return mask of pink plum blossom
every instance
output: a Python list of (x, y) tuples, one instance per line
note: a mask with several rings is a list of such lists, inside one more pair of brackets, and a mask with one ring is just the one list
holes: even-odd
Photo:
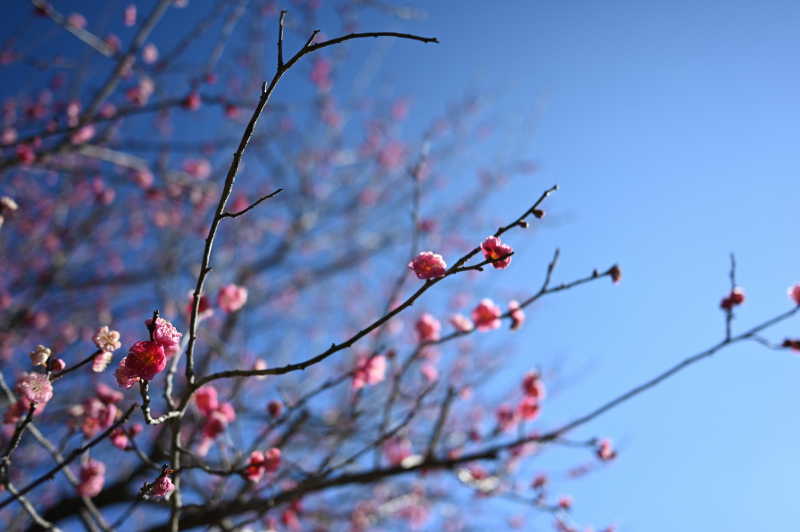
[(439, 378), (439, 372), (437, 368), (433, 364), (429, 363), (425, 363), (420, 366), (420, 371), (424, 378), (430, 383), (436, 382)]
[(616, 456), (616, 452), (613, 447), (611, 440), (606, 438), (601, 440), (598, 444), (596, 452), (597, 456), (603, 461), (609, 461), (613, 460)]
[(34, 373), (24, 373), (19, 377), (16, 388), (30, 403), (46, 403), (53, 397), (53, 388), (48, 378), (44, 374)]
[(440, 340), (440, 333), (441, 325), (439, 321), (429, 313), (424, 313), (419, 319), (416, 324), (416, 329), (418, 336), (420, 342), (434, 342)]
[(150, 341), (139, 341), (130, 348), (128, 356), (122, 359), (119, 368), (114, 372), (118, 382), (121, 387), (129, 388), (136, 382), (140, 380), (149, 381), (165, 368), (166, 364), (166, 358), (163, 347), (156, 342)]
[(137, 9), (135, 4), (129, 4), (126, 8), (124, 14), (124, 25), (128, 27), (134, 26), (136, 22), (137, 13)]
[(212, 170), (210, 162), (204, 158), (189, 158), (184, 161), (182, 167), (184, 171), (191, 177), (198, 180), (202, 180), (208, 178)]
[(376, 355), (371, 357), (360, 360), (356, 372), (354, 373), (351, 385), (352, 389), (357, 390), (362, 388), (367, 385), (373, 385), (385, 380), (385, 375), (387, 367), (386, 357), (383, 355)]
[(512, 322), (510, 329), (515, 330), (519, 328), (524, 322), (526, 317), (524, 312), (521, 308), (520, 304), (515, 300), (511, 300), (509, 303), (509, 307), (510, 315)]
[[(198, 310), (198, 321), (209, 318), (214, 315), (214, 310), (211, 306), (210, 299), (206, 294), (201, 295)], [(193, 290), (190, 290), (188, 294), (188, 302), (186, 306), (185, 312), (187, 316), (191, 316), (193, 310), (194, 296)]]
[(98, 383), (95, 389), (96, 389), (97, 397), (102, 401), (107, 404), (117, 403), (121, 402), (124, 396), (121, 392), (115, 390), (103, 383)]
[(92, 365), (92, 370), (95, 372), (100, 372), (104, 371), (113, 359), (113, 353), (107, 351), (103, 351), (94, 357)]
[(800, 283), (794, 285), (788, 289), (788, 296), (795, 304), (800, 305)]
[(527, 421), (532, 421), (538, 417), (540, 410), (540, 406), (537, 399), (531, 396), (523, 397), (518, 406), (517, 411), (518, 415), (523, 419)]
[(474, 329), (474, 325), (471, 320), (461, 314), (456, 314), (451, 317), (449, 321), (455, 328), (459, 333), (466, 333), (470, 332)]
[[(154, 341), (160, 345), (163, 349), (166, 357), (172, 357), (180, 352), (180, 339), (182, 336), (171, 323), (171, 322), (162, 318), (157, 318), (156, 325), (153, 335)], [(152, 323), (152, 318), (145, 321), (148, 330)]]
[(486, 298), (481, 300), (477, 307), (472, 310), (471, 317), (478, 331), (483, 332), (499, 328), (501, 324), (500, 316), (502, 315), (502, 310), (491, 301), (493, 300)]
[(522, 385), (523, 393), (528, 396), (541, 400), (545, 397), (545, 389), (538, 371), (533, 370), (528, 372), (524, 375)]
[(156, 62), (159, 56), (158, 49), (153, 43), (148, 43), (143, 47), (142, 51), (142, 55), (143, 61), (147, 64), (152, 64)]
[(447, 266), (441, 255), (430, 252), (422, 252), (416, 257), (414, 257), (408, 266), (414, 271), (418, 279), (425, 280), (444, 277), (446, 272)]
[(280, 468), (281, 462), (281, 451), (277, 448), (271, 448), (264, 453), (264, 467), (267, 473), (274, 473)]
[(149, 495), (152, 497), (163, 497), (169, 492), (174, 491), (174, 485), (170, 478), (166, 476), (161, 476), (154, 482), (150, 491)]
[(34, 366), (47, 366), (47, 361), (51, 355), (51, 350), (47, 348), (42, 345), (37, 345), (34, 351), (29, 352), (28, 356), (31, 360)]
[(257, 450), (251, 453), (247, 467), (244, 472), (244, 476), (251, 482), (256, 483), (260, 481), (265, 471), (263, 464), (264, 460), (264, 454)]
[(514, 252), (510, 245), (502, 244), (499, 238), (490, 235), (480, 246), (486, 260), (493, 260), (492, 265), (497, 269), (505, 269), (510, 264), (512, 257), (509, 256), (501, 260), (495, 260)]
[(231, 283), (220, 288), (217, 299), (217, 304), (223, 312), (230, 313), (234, 312), (242, 308), (247, 301), (248, 293), (246, 288)]
[(406, 438), (400, 438), (395, 436), (388, 439), (384, 445), (384, 451), (390, 465), (395, 466), (400, 465), (403, 460), (413, 455), (413, 452), (411, 442)]
[(106, 468), (105, 464), (91, 458), (81, 467), (79, 475), (80, 482), (77, 487), (78, 494), (83, 497), (93, 497), (97, 495), (101, 492), (104, 485)]
[(119, 331), (109, 330), (109, 326), (104, 326), (97, 329), (96, 330), (93, 336), (93, 341), (98, 348), (102, 350), (110, 353), (120, 348), (121, 347)]
[(213, 386), (207, 385), (198, 389), (196, 393), (196, 403), (199, 411), (202, 416), (208, 416), (213, 411), (217, 410), (219, 406), (217, 390)]

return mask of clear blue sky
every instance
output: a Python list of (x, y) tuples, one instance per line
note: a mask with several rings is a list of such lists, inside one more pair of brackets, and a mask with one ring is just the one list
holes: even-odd
[[(488, 85), (512, 77), (517, 83), (497, 106), (526, 111), (537, 91), (548, 87), (553, 93), (530, 153), (542, 169), (536, 177), (515, 185), (495, 204), (502, 212), (515, 213), (545, 187), (557, 182), (562, 188), (549, 205), (553, 219), (563, 222), (539, 234), (508, 272), (508, 285), (538, 287), (547, 260), (557, 245), (563, 252), (556, 280), (569, 280), (619, 261), (625, 277), (619, 286), (595, 285), (544, 301), (518, 339), (528, 360), (565, 360), (566, 368), (581, 376), (549, 404), (543, 422), (556, 422), (580, 414), (722, 338), (724, 327), (718, 301), (728, 288), (729, 252), (737, 253), (739, 282), (749, 297), (734, 325), (739, 331), (790, 307), (785, 288), (800, 280), (800, 251), (796, 245), (800, 194), (800, 31), (800, 4), (794, 2), (714, 1), (638, 2), (634, 1), (494, 2), (428, 2), (428, 21), (402, 27), (438, 37), (442, 44), (419, 51), (410, 45), (395, 46), (385, 64), (416, 100), (414, 116), (428, 116), (478, 76)], [(749, 343), (724, 351), (583, 428), (581, 436), (608, 435), (622, 445), (619, 461), (597, 473), (560, 487), (574, 495), (577, 522), (601, 525), (615, 520), (623, 531), (726, 530), (791, 530), (800, 527), (800, 413), (800, 359)], [(775, 339), (800, 335), (796, 319), (770, 336)], [(579, 462), (574, 452), (557, 454), (565, 465)]]
[[(586, 412), (722, 338), (724, 325), (718, 302), (728, 289), (729, 252), (738, 255), (738, 279), (748, 298), (733, 327), (740, 331), (790, 308), (785, 288), (800, 280), (800, 249), (796, 246), (800, 200), (800, 31), (800, 2), (715, 1), (460, 1), (415, 2), (429, 14), (425, 22), (388, 21), (376, 15), (362, 17), (360, 29), (408, 31), (438, 38), (442, 44), (393, 43), (380, 72), (393, 77), (397, 93), (411, 95), (414, 105), (406, 128), (408, 139), (417, 138), (425, 125), (473, 82), (483, 88), (513, 82), (489, 114), (497, 119), (527, 111), (539, 90), (552, 95), (529, 154), (539, 164), (539, 174), (516, 182), (489, 205), (489, 209), (507, 216), (524, 211), (532, 199), (555, 182), (562, 188), (547, 204), (547, 230), (511, 239), (520, 252), (496, 289), (537, 289), (555, 246), (563, 250), (555, 281), (568, 281), (618, 262), (624, 274), (619, 287), (603, 282), (548, 299), (535, 309), (516, 338), (523, 363), (504, 378), (517, 378), (519, 369), (539, 362), (563, 364), (571, 388), (548, 399), (541, 423), (550, 426)], [(800, 528), (800, 386), (800, 358), (749, 343), (726, 350), (584, 427), (575, 437), (610, 436), (621, 448), (615, 463), (576, 482), (556, 481), (555, 490), (574, 495), (576, 521), (601, 526), (614, 521), (622, 531), (672, 532), (676, 530), (792, 530)], [(580, 451), (556, 452), (540, 464), (562, 469), (584, 461)], [(797, 320), (774, 330), (770, 338), (800, 337)], [(366, 44), (353, 52), (364, 56), (373, 44)], [(56, 7), (69, 13), (69, 2), (57, 1)]]

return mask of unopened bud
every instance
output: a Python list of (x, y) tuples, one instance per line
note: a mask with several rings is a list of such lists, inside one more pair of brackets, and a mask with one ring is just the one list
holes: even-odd
[(60, 371), (64, 370), (66, 366), (65, 362), (61, 359), (59, 358), (55, 358), (52, 362), (51, 367), (53, 371)]
[(542, 219), (545, 215), (544, 211), (543, 211), (539, 209), (534, 209), (533, 211), (533, 215), (538, 219)]
[(521, 221), (519, 225), (520, 225), (521, 228), (526, 229), (530, 226), (529, 225), (528, 222), (524, 221)]

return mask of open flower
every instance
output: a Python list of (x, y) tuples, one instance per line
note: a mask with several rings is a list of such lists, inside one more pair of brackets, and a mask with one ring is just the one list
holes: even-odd
[(233, 284), (229, 284), (220, 288), (217, 300), (217, 304), (223, 312), (230, 313), (234, 312), (242, 308), (246, 302), (248, 297), (248, 292), (246, 288)]
[(152, 497), (163, 497), (169, 492), (174, 490), (174, 485), (169, 477), (165, 476), (160, 476), (154, 483), (149, 494)]
[(416, 323), (416, 329), (420, 342), (434, 342), (440, 340), (440, 332), (441, 326), (440, 322), (429, 313), (424, 313)]
[(166, 358), (163, 347), (158, 342), (144, 341), (135, 343), (130, 349), (128, 356), (121, 360), (119, 368), (116, 370), (115, 375), (120, 386), (125, 388), (129, 388), (136, 382), (140, 380), (150, 381), (160, 372), (166, 367)]
[(385, 375), (387, 367), (386, 357), (382, 355), (377, 355), (360, 360), (356, 372), (354, 373), (351, 385), (352, 389), (357, 390), (362, 388), (367, 385), (371, 385), (376, 384), (385, 380)]
[(501, 324), (500, 316), (502, 315), (502, 311), (490, 299), (486, 298), (481, 300), (477, 307), (472, 311), (471, 316), (474, 323), (478, 331), (483, 332), (499, 328)]
[(93, 336), (93, 341), (98, 348), (102, 350), (110, 353), (120, 348), (121, 347), (119, 331), (109, 330), (108, 326), (103, 326), (96, 330)]
[(46, 403), (53, 397), (53, 390), (52, 385), (49, 380), (44, 374), (34, 373), (24, 373), (19, 377), (16, 388), (18, 392), (22, 394), (31, 403)]
[[(513, 250), (510, 245), (502, 244), (499, 238), (490, 235), (481, 245), (481, 249), (484, 255), (487, 260), (493, 260), (492, 265), (497, 269), (505, 269), (510, 264), (512, 257), (507, 255), (513, 252)], [(496, 260), (502, 257), (507, 257), (500, 260)]]
[[(171, 322), (162, 318), (157, 318), (156, 325), (153, 335), (153, 340), (157, 343), (162, 346), (166, 357), (172, 357), (180, 352), (180, 339), (182, 336), (171, 323)], [(152, 323), (152, 318), (145, 321), (148, 330)]]
[(416, 257), (414, 257), (408, 266), (414, 271), (418, 279), (425, 280), (444, 277), (446, 272), (447, 266), (441, 255), (430, 252), (422, 252)]
[(51, 355), (51, 350), (47, 348), (42, 345), (37, 345), (34, 351), (29, 352), (29, 356), (34, 366), (46, 366), (47, 362)]
[(80, 482), (77, 487), (78, 494), (83, 497), (93, 497), (99, 494), (102, 490), (105, 480), (106, 467), (103, 463), (90, 458), (82, 467), (79, 474)]

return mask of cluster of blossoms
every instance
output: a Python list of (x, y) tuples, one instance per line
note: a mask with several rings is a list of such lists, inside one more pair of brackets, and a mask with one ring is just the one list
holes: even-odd
[(541, 408), (540, 404), (545, 396), (545, 388), (538, 371), (533, 370), (526, 373), (523, 378), (522, 383), (523, 396), (515, 409), (507, 403), (500, 406), (496, 412), (498, 431), (507, 432), (511, 430), (521, 421), (533, 421), (538, 417)]
[(206, 456), (217, 436), (227, 430), (228, 425), (236, 419), (235, 411), (232, 404), (228, 402), (219, 403), (217, 390), (213, 386), (207, 385), (198, 389), (195, 396), (197, 407), (201, 416), (205, 418), (205, 422), (201, 430), (202, 436), (195, 451), (198, 456)]
[(263, 453), (260, 451), (253, 451), (250, 456), (247, 468), (245, 469), (244, 476), (250, 481), (256, 483), (260, 481), (265, 473), (273, 474), (280, 468), (281, 460), (281, 451), (277, 448), (272, 448)]
[(121, 347), (120, 336), (119, 332), (113, 330), (109, 330), (108, 326), (104, 326), (97, 329), (93, 336), (93, 341), (101, 352), (94, 357), (92, 367), (93, 371), (98, 372), (104, 371), (113, 358), (113, 352)]
[(69, 414), (77, 418), (82, 418), (80, 422), (80, 427), (82, 431), (87, 438), (93, 438), (100, 432), (106, 429), (112, 425), (116, 418), (118, 410), (116, 404), (120, 402), (123, 398), (122, 393), (114, 390), (104, 384), (101, 383), (96, 386), (96, 396), (85, 399), (80, 405), (74, 405), (68, 409)]
[(351, 386), (353, 390), (358, 390), (367, 385), (373, 385), (382, 382), (385, 378), (387, 366), (386, 356), (382, 355), (372, 355), (374, 356), (361, 358), (358, 363), (357, 368), (353, 376)]
[[(166, 358), (176, 355), (180, 350), (180, 339), (182, 335), (166, 320), (158, 318), (152, 332), (153, 341), (141, 341), (134, 344), (130, 349), (127, 357), (123, 358), (120, 362), (119, 368), (114, 373), (120, 387), (128, 389), (138, 381), (150, 381), (166, 367)], [(152, 318), (145, 321), (148, 328), (153, 327)]]

